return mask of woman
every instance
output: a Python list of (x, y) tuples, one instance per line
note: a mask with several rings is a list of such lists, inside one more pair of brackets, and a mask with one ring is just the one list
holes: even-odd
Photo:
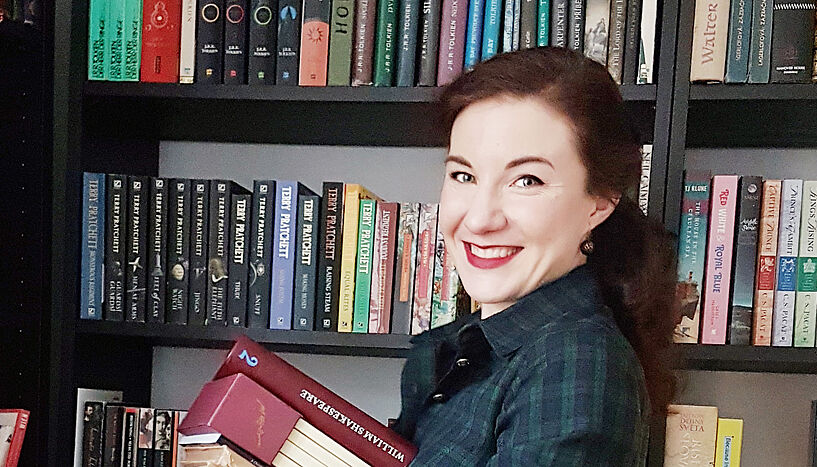
[(618, 88), (602, 65), (563, 48), (539, 48), (502, 55), (480, 64), (448, 86), (441, 97), (450, 139), (438, 223), (466, 291), (482, 305), (480, 311), (415, 337), (402, 377), (402, 411), (395, 428), (419, 447), (413, 465), (594, 465), (643, 465), (646, 459), (649, 415), (662, 416), (676, 388), (668, 356), (671, 346), (675, 281), (673, 241), (663, 228), (645, 218), (632, 198), (640, 177), (639, 141), (627, 128)]

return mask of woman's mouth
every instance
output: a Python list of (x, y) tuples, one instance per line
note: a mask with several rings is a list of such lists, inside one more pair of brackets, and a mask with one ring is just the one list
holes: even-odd
[(475, 267), (481, 269), (490, 269), (499, 267), (505, 264), (515, 257), (522, 249), (521, 247), (509, 246), (479, 246), (467, 242), (463, 242), (467, 258), (470, 264)]

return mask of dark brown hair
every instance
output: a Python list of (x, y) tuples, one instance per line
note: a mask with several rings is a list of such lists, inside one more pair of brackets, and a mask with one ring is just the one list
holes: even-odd
[(678, 386), (673, 371), (676, 356), (672, 344), (675, 312), (676, 256), (673, 237), (656, 221), (649, 219), (642, 213), (635, 200), (641, 172), (641, 156), (639, 140), (629, 125), (618, 88), (604, 66), (577, 53), (563, 48), (543, 47), (500, 55), (481, 63), (462, 75), (443, 90), (441, 102), (445, 127), (449, 134), (455, 118), (470, 104), (492, 98), (536, 98), (571, 121), (576, 144), (587, 172), (587, 193), (621, 199), (613, 213), (590, 234), (596, 249), (587, 259), (599, 282), (604, 301), (613, 311), (617, 324), (634, 349), (643, 368), (653, 415), (664, 416)]

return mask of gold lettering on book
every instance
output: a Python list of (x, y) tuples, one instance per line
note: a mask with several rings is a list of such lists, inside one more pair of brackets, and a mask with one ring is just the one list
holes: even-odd
[(258, 408), (258, 416), (256, 419), (256, 444), (260, 447), (262, 443), (263, 438), (266, 413), (265, 406), (260, 400), (256, 399), (256, 401)]

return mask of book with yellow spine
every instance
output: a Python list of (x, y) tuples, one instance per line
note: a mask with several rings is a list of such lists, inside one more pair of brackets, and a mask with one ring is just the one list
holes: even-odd
[(743, 419), (735, 419), (719, 418), (718, 421), (715, 467), (740, 467), (740, 459), (742, 443)]

